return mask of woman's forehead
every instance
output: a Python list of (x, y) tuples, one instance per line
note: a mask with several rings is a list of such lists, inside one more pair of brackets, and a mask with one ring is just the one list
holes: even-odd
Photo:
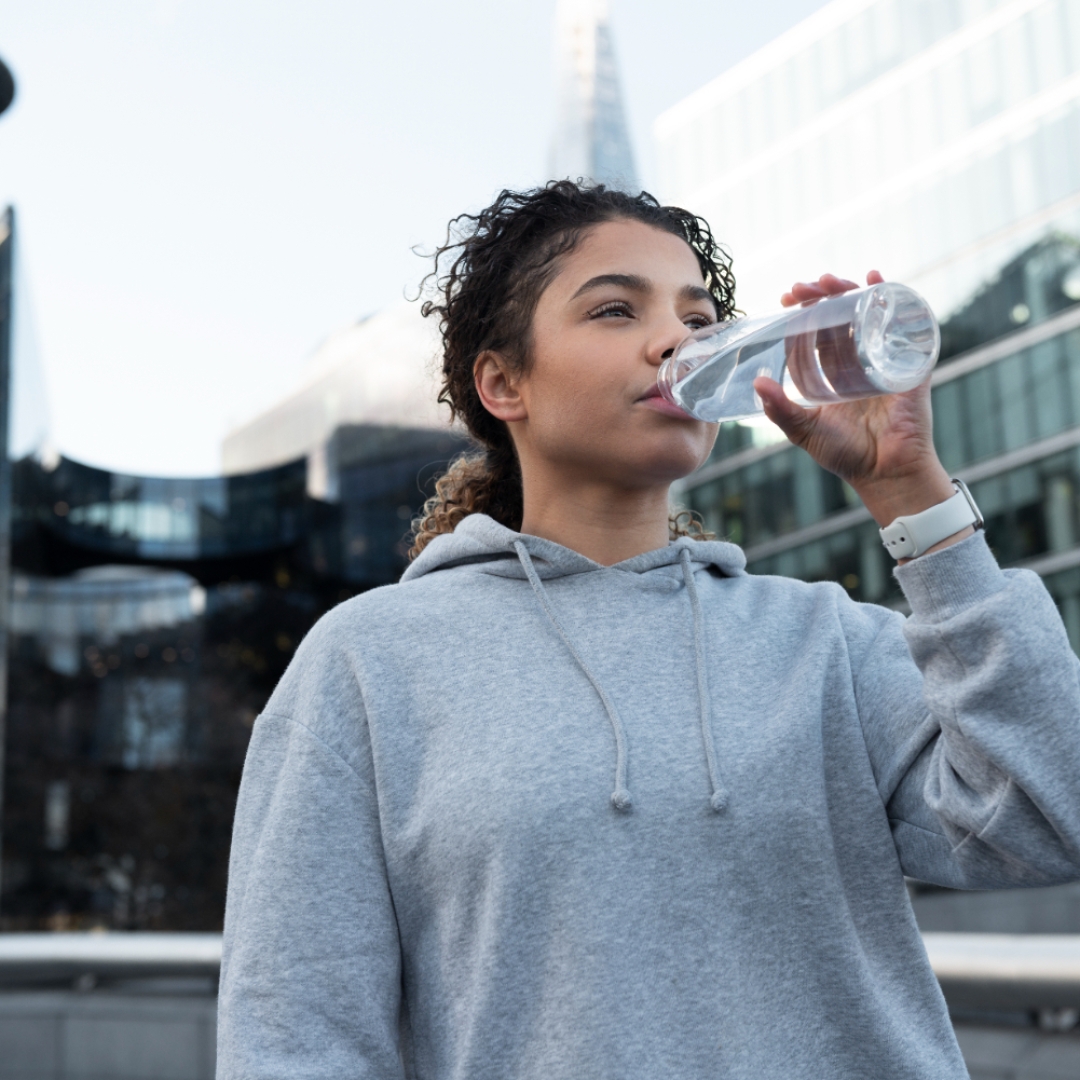
[(677, 288), (687, 283), (703, 284), (703, 275), (696, 255), (684, 238), (646, 223), (619, 219), (592, 226), (564, 259), (558, 275), (561, 291), (575, 292), (583, 282), (596, 275), (623, 275), (644, 278), (659, 286), (671, 285)]

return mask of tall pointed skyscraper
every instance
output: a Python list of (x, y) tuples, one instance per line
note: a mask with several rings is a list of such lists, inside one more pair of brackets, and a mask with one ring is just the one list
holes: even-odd
[(551, 161), (551, 175), (555, 178), (582, 178), (636, 192), (638, 184), (622, 101), (606, 0), (558, 0), (556, 14), (556, 68), (557, 114)]

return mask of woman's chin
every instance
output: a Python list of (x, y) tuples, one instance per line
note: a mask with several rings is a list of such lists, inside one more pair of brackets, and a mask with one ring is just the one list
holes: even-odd
[[(716, 438), (716, 427), (699, 422), (683, 424), (669, 422), (661, 428), (627, 425), (611, 433), (609, 438), (597, 437), (587, 442), (569, 435), (554, 442), (549, 460), (557, 464), (556, 470), (580, 477), (604, 478), (620, 489), (627, 489), (668, 485), (688, 476), (707, 461)], [(572, 434), (580, 436), (580, 428)]]
[(658, 483), (673, 483), (693, 473), (707, 460), (711, 446), (711, 439), (708, 447), (703, 447), (698, 439), (666, 440), (659, 445), (639, 447), (635, 453), (632, 468), (638, 477)]
[(718, 427), (698, 421), (691, 424), (677, 425), (674, 431), (665, 432), (663, 438), (658, 438), (653, 441), (654, 451), (653, 457), (658, 463), (663, 462), (666, 470), (678, 472), (679, 477), (689, 475), (707, 461), (715, 443)]

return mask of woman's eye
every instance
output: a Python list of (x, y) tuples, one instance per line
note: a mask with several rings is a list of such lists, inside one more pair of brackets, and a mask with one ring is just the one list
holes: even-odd
[(602, 305), (589, 313), (589, 318), (599, 318), (607, 316), (621, 316), (628, 317), (633, 313), (629, 304), (620, 301), (616, 301)]
[(684, 320), (687, 326), (696, 330), (709, 325), (714, 321), (702, 315), (691, 315)]

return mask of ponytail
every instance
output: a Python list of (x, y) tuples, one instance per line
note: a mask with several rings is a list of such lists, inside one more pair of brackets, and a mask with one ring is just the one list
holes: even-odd
[(462, 455), (454, 461), (436, 483), (435, 494), (424, 503), (421, 513), (412, 525), (412, 545), (407, 555), (411, 561), (439, 534), (453, 532), (460, 521), (470, 514), (483, 513), (513, 531), (520, 531), (523, 511), (521, 475), (512, 445), (498, 450)]

